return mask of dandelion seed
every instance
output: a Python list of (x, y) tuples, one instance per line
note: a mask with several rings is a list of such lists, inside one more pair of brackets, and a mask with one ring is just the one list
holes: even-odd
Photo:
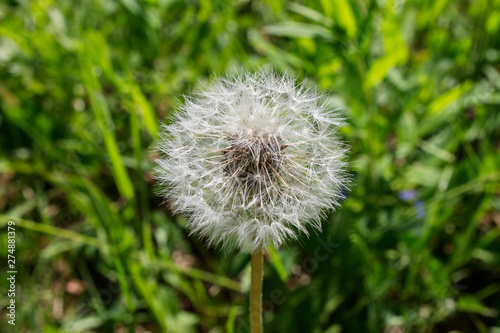
[(278, 247), (290, 239), (297, 238), (300, 233), (308, 233), (308, 229), (321, 227), (318, 222), (328, 209), (333, 209), (338, 205), (349, 182), (346, 173), (345, 157), (348, 147), (339, 139), (338, 130), (344, 123), (337, 110), (329, 109), (324, 97), (316, 90), (299, 83), (290, 75), (280, 76), (269, 71), (247, 73), (232, 77), (219, 77), (189, 98), (176, 115), (172, 124), (164, 127), (157, 146), (163, 155), (157, 160), (156, 177), (159, 181), (160, 192), (176, 211), (188, 216), (188, 226), (193, 233), (207, 239), (209, 245), (221, 245), (225, 248), (237, 248), (244, 251), (255, 251), (264, 249), (272, 245)]

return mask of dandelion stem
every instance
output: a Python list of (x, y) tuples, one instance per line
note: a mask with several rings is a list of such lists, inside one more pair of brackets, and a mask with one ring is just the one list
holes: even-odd
[(250, 321), (251, 333), (263, 333), (262, 308), (262, 295), (263, 273), (263, 254), (262, 250), (257, 250), (252, 254), (251, 261), (251, 278), (250, 301), (249, 307), (250, 311)]

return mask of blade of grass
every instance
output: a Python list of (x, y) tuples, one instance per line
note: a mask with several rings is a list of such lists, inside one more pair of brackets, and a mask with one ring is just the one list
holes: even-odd
[[(140, 113), (143, 119), (145, 127), (148, 130), (152, 137), (156, 137), (159, 131), (158, 122), (156, 114), (148, 101), (145, 97), (140, 89), (137, 85), (133, 80), (129, 79), (127, 83), (128, 91), (130, 91), (130, 95), (135, 105), (136, 110), (140, 110)], [(133, 109), (131, 109), (131, 113), (133, 113)]]
[(137, 113), (131, 111), (130, 124), (131, 130), (134, 142), (134, 156), (136, 160), (137, 176), (136, 180), (139, 185), (140, 202), (142, 214), (142, 219), (141, 223), (142, 227), (142, 237), (143, 245), (151, 260), (154, 258), (154, 253), (152, 240), (150, 208), (147, 201), (148, 200), (146, 186), (143, 175), (142, 168), (142, 162), (143, 158), (142, 153), (141, 137), (139, 121)]
[(104, 247), (103, 243), (95, 238), (77, 233), (66, 229), (57, 228), (52, 226), (14, 217), (10, 217), (2, 214), (0, 214), (0, 225), (4, 226), (10, 221), (14, 221), (16, 226), (26, 229), (43, 233), (64, 238), (83, 244), (93, 246), (98, 248), (102, 248)]
[(163, 302), (156, 296), (155, 292), (158, 288), (156, 280), (146, 279), (142, 274), (143, 271), (140, 265), (138, 260), (128, 260), (127, 265), (129, 269), (131, 274), (132, 280), (140, 292), (146, 302), (153, 313), (157, 321), (161, 327), (163, 332), (167, 332), (167, 325), (166, 318), (168, 314), (169, 310), (166, 306), (163, 306)]
[(268, 248), (269, 253), (271, 257), (273, 266), (278, 274), (282, 282), (287, 282), (289, 277), (288, 273), (285, 269), (282, 261), (279, 255), (272, 245)]
[(234, 333), (235, 329), (235, 322), (237, 314), (237, 308), (236, 306), (232, 306), (226, 323), (226, 329), (228, 333)]
[(140, 114), (144, 122), (145, 127), (154, 138), (159, 131), (158, 120), (154, 110), (151, 105), (142, 92), (138, 85), (134, 81), (133, 76), (128, 67), (128, 63), (125, 61), (121, 62), (125, 73), (125, 78), (119, 76), (113, 68), (110, 58), (110, 52), (103, 36), (94, 32), (86, 32), (87, 43), (89, 44), (87, 48), (92, 59), (92, 63), (99, 65), (105, 75), (114, 85), (120, 92), (124, 96), (130, 99), (130, 103), (126, 103), (125, 107), (128, 109), (131, 114), (136, 113)]
[[(108, 251), (109, 245), (102, 242), (93, 237), (82, 235), (78, 233), (48, 225), (46, 225), (23, 219), (13, 218), (0, 214), (0, 225), (5, 225), (11, 220), (15, 221), (16, 225), (26, 229), (44, 233), (82, 243), (83, 244), (96, 247), (104, 251)], [(160, 259), (152, 261), (152, 264), (161, 268), (169, 269), (183, 274), (190, 277), (212, 283), (225, 288), (237, 291), (241, 291), (240, 283), (231, 279), (198, 269), (192, 267), (178, 266), (173, 262), (169, 260), (158, 260)], [(142, 251), (134, 251), (131, 256), (134, 260), (140, 260)]]
[(83, 50), (80, 58), (81, 74), (83, 78), (97, 122), (102, 133), (108, 155), (111, 161), (115, 182), (121, 195), (130, 200), (134, 199), (134, 191), (132, 183), (123, 164), (117, 145), (116, 139), (112, 130), (113, 125), (108, 106), (104, 97), (101, 92), (101, 87), (99, 82), (93, 74), (93, 67), (88, 58), (84, 54)]

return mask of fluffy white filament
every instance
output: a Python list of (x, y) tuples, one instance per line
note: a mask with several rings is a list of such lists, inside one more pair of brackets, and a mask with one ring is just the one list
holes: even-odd
[(289, 75), (281, 76), (268, 71), (256, 73), (247, 73), (232, 77), (221, 77), (186, 99), (171, 125), (166, 126), (157, 144), (162, 156), (157, 160), (156, 177), (159, 181), (160, 192), (176, 211), (187, 216), (192, 233), (206, 238), (209, 244), (252, 251), (266, 248), (272, 244), (277, 248), (290, 238), (297, 238), (300, 232), (307, 234), (308, 225), (320, 230), (320, 220), (326, 210), (336, 207), (348, 183), (345, 158), (347, 146), (338, 139), (337, 131), (344, 123), (337, 111), (329, 108), (323, 96), (314, 89), (309, 89)]

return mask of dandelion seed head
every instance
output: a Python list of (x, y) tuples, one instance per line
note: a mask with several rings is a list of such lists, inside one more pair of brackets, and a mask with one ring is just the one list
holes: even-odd
[(159, 191), (177, 212), (186, 215), (191, 232), (205, 238), (209, 245), (220, 245), (225, 248), (236, 248), (246, 251), (253, 251), (273, 245), (277, 247), (311, 229), (320, 229), (320, 221), (327, 211), (336, 208), (349, 183), (345, 159), (348, 148), (338, 136), (338, 129), (343, 126), (344, 122), (338, 111), (330, 108), (321, 94), (314, 88), (307, 88), (304, 83), (300, 84), (290, 75), (281, 76), (269, 71), (262, 71), (257, 73), (245, 73), (232, 77), (220, 77), (187, 99), (177, 112), (171, 125), (165, 125), (157, 145), (161, 157), (156, 160), (157, 166), (155, 170)]

